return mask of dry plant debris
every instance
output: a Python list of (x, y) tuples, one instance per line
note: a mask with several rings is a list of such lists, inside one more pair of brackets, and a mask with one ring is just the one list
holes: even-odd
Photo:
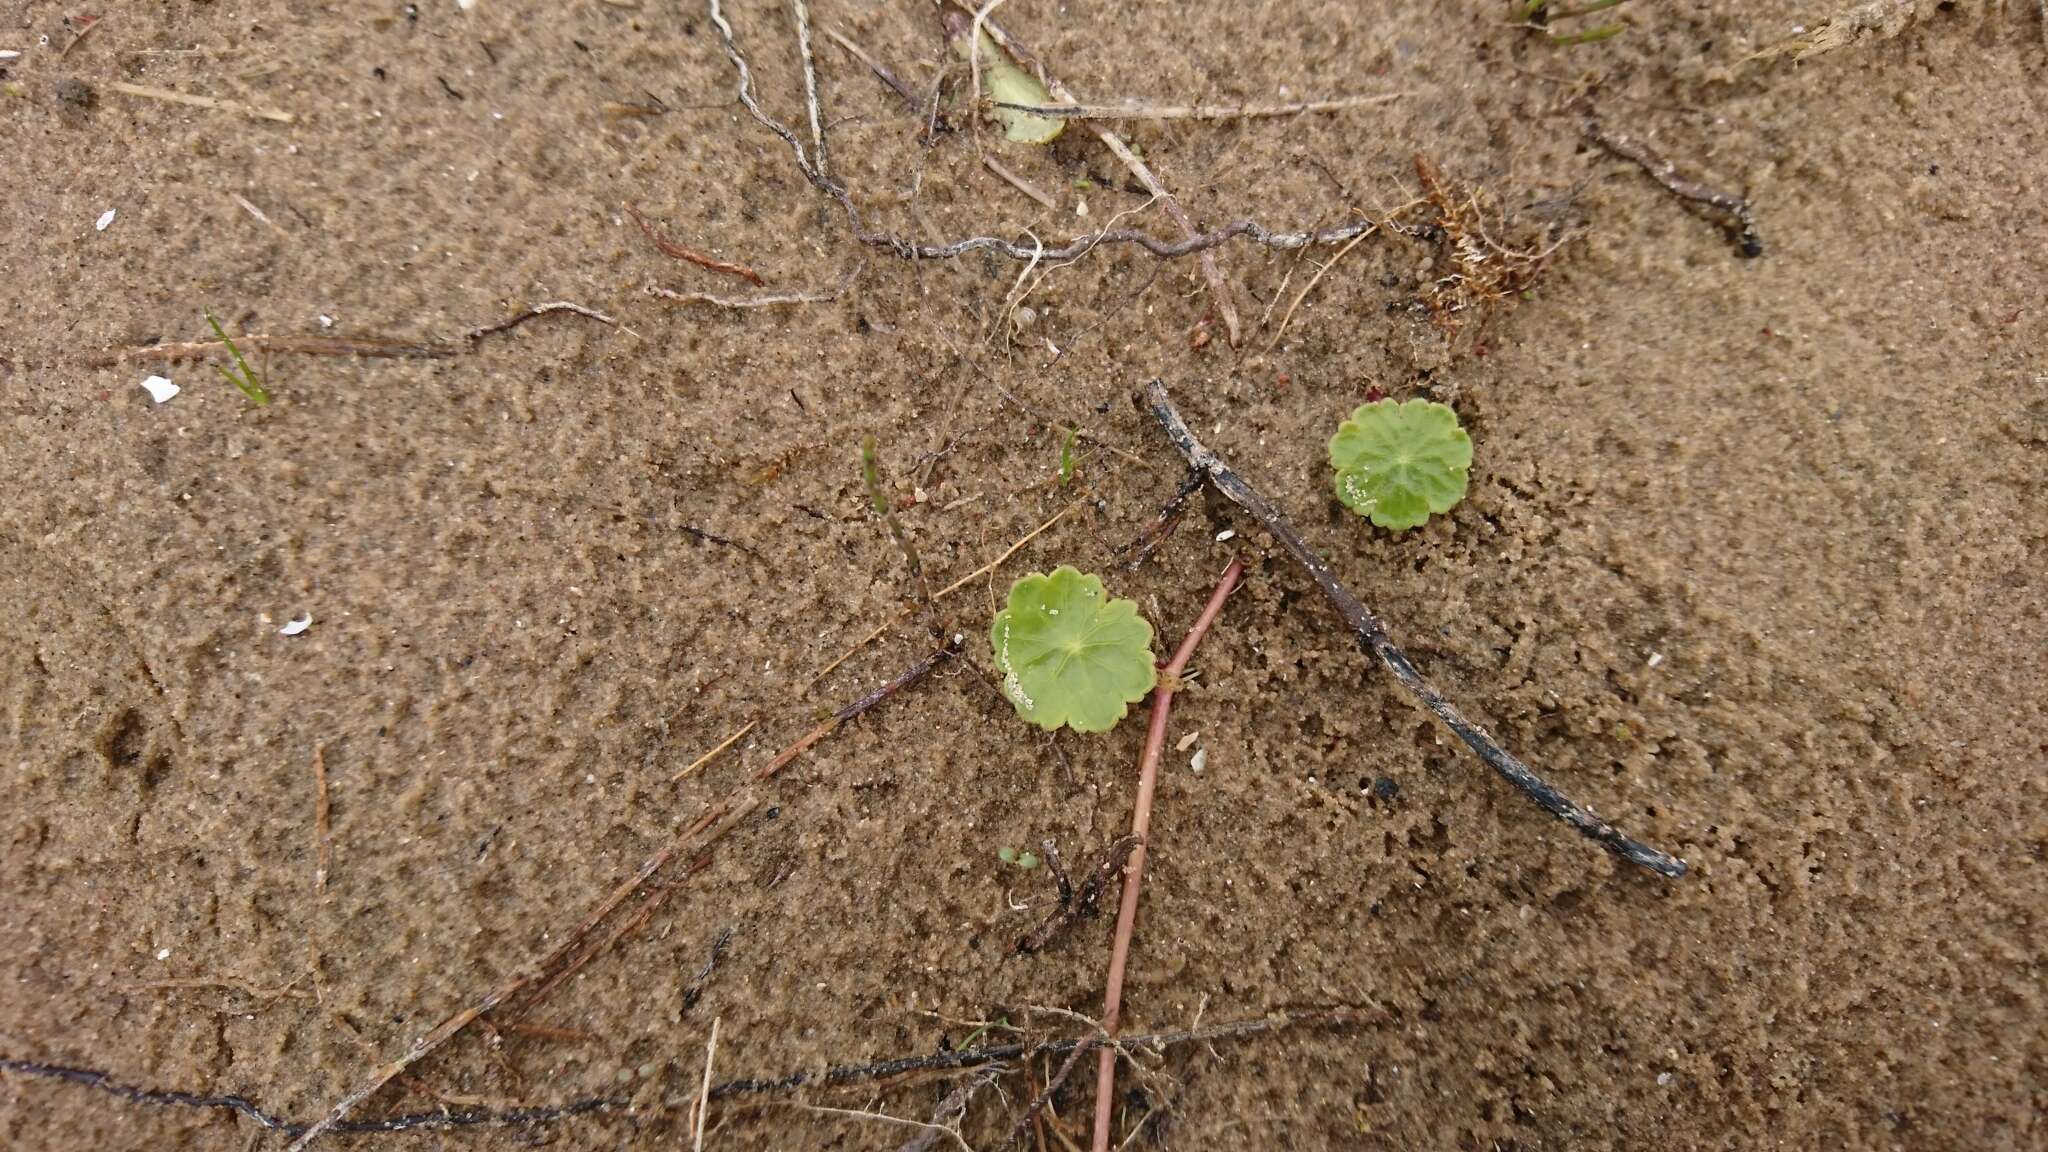
[(1475, 315), (1483, 318), (1485, 309), (1508, 302), (1535, 283), (1550, 257), (1571, 237), (1567, 236), (1540, 248), (1516, 248), (1495, 237), (1488, 227), (1504, 232), (1508, 222), (1498, 205), (1490, 205), (1477, 187), (1461, 187), (1443, 175), (1434, 163), (1418, 152), (1412, 160), (1427, 203), (1435, 210), (1434, 227), (1443, 237), (1435, 275), (1422, 293), (1422, 302), (1436, 326), (1449, 337), (1455, 337)]

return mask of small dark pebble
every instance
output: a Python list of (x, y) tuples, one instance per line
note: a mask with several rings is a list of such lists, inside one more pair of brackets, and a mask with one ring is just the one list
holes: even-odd
[(1372, 783), (1372, 792), (1375, 798), (1382, 801), (1391, 801), (1399, 795), (1399, 785), (1393, 778), (1386, 776), (1380, 776)]
[(87, 113), (96, 107), (98, 99), (97, 92), (91, 84), (83, 80), (75, 78), (66, 78), (58, 82), (55, 87), (55, 95), (60, 104), (71, 110)]

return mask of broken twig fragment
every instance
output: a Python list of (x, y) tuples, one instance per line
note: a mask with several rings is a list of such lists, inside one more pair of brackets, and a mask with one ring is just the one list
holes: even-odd
[(714, 271), (743, 278), (757, 287), (765, 286), (763, 278), (752, 268), (742, 263), (721, 260), (690, 246), (674, 241), (666, 236), (650, 221), (631, 205), (625, 205), (624, 209), (655, 248), (664, 255)]
[(1751, 204), (1745, 198), (1716, 190), (1678, 176), (1675, 164), (1646, 145), (1627, 136), (1606, 131), (1597, 120), (1588, 119), (1584, 126), (1585, 135), (1611, 154), (1634, 163), (1656, 182), (1681, 200), (1719, 210), (1729, 218), (1729, 230), (1743, 257), (1756, 257), (1762, 254), (1762, 242), (1756, 230)]

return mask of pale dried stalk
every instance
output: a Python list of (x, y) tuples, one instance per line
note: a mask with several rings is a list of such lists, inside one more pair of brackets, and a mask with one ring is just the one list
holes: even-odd
[(1062, 104), (1044, 105), (996, 102), (996, 107), (1056, 119), (1083, 120), (1186, 120), (1219, 121), (1281, 117), (1309, 113), (1320, 113), (1390, 103), (1408, 94), (1394, 93), (1362, 95), (1307, 102), (1232, 106), (1210, 105), (1180, 105), (1145, 103), (1115, 104)]

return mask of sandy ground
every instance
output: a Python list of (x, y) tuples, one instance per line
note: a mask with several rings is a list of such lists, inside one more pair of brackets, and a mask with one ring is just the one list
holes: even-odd
[[(1400, 90), (1387, 106), (1247, 123), (1137, 125), (1129, 134), (1198, 220), (1309, 228), (1411, 200), (1418, 152), (1507, 212), (1503, 243), (1566, 242), (1527, 291), (1449, 342), (1418, 304), (1444, 253), (1430, 234), (1370, 238), (1325, 276), (1270, 353), (1273, 325), (1311, 272), (1292, 255), (1238, 242), (1217, 250), (1249, 347), (1228, 349), (1194, 262), (1107, 248), (1038, 281), (1014, 330), (1003, 312), (1023, 265), (991, 254), (916, 264), (859, 244), (776, 138), (742, 114), (711, 24), (693, 3), (130, 4), (70, 49), (69, 5), (1, 2), (0, 287), (0, 1058), (91, 1068), (137, 1088), (240, 1095), (281, 1117), (310, 1118), (437, 1022), (559, 941), (597, 897), (819, 718), (917, 659), (921, 632), (902, 625), (806, 692), (815, 672), (903, 605), (903, 565), (865, 505), (853, 446), (875, 434), (906, 524), (938, 579), (961, 577), (1074, 499), (1054, 483), (1061, 424), (1082, 428), (1081, 507), (944, 608), (974, 638), (1012, 575), (1068, 561), (1099, 572), (1176, 638), (1234, 549), (1252, 574), (1203, 648), (1173, 729), (1199, 743), (1168, 756), (1128, 996), (1128, 1026), (1155, 1031), (1346, 1004), (1369, 1021), (1177, 1049), (1123, 1080), (1119, 1133), (1149, 1115), (1133, 1147), (2029, 1149), (2048, 1141), (2043, 953), (2048, 592), (2048, 56), (2033, 5), (1932, 7), (1894, 38), (1794, 64), (1736, 65), (1829, 4), (1628, 5), (1624, 36), (1569, 50), (1502, 23), (1501, 4), (1007, 5), (999, 15), (1084, 96), (1237, 102)], [(1026, 958), (1010, 945), (1051, 909), (1052, 884), (997, 857), (1049, 838), (1084, 862), (1128, 826), (1141, 725), (1051, 740), (1017, 721), (970, 655), (828, 738), (789, 768), (647, 919), (526, 1015), (496, 1013), (363, 1106), (361, 1116), (632, 1096), (641, 1110), (442, 1133), (440, 1147), (678, 1147), (716, 1018), (720, 1080), (934, 1052), (998, 1018), (1040, 1037), (1077, 1029), (1028, 1005), (1099, 1011), (1109, 916)], [(1039, 151), (973, 133), (955, 66), (940, 135), (839, 47), (819, 40), (831, 161), (875, 228), (920, 238), (1082, 236), (1146, 199), (1083, 130)], [(1128, 396), (1159, 375), (1214, 445), (1279, 502), (1446, 691), (1566, 790), (1692, 865), (1679, 882), (1634, 872), (1530, 808), (1358, 655), (1304, 577), (1252, 524), (1211, 498), (1136, 572), (1120, 558), (1181, 477), (1171, 450)], [(1329, 492), (1322, 441), (1369, 388), (1454, 403), (1477, 445), (1470, 497), (1449, 517), (1396, 537), (1343, 514)], [(0, 1074), (0, 1145), (21, 1149), (282, 1147), (233, 1111), (133, 1101), (11, 1067)], [(838, 1090), (730, 1096), (712, 1107), (705, 1148), (894, 1148), (916, 1130), (803, 1110), (799, 1102), (928, 1118), (951, 1082), (916, 1076)], [(203, 363), (94, 365), (105, 349), (207, 338), (206, 311), (241, 333), (452, 341), (443, 360), (255, 355), (275, 402), (257, 410)], [(1762, 258), (1583, 137), (1565, 98), (1586, 91), (1604, 119), (1757, 204)], [(927, 92), (946, 53), (928, 7), (815, 3), (813, 13)], [(660, 256), (623, 211), (630, 203), (680, 240), (756, 267), (774, 291), (850, 289), (833, 301), (746, 312), (650, 299), (643, 287), (747, 294), (749, 284)], [(788, 10), (746, 1), (731, 13), (771, 114), (803, 122)], [(1037, 1059), (973, 1103), (967, 1141), (996, 1148), (1049, 1065)], [(289, 112), (289, 124), (120, 93), (119, 82)], [(468, 343), (461, 333), (559, 299), (618, 319), (553, 315)], [(1085, 1075), (1053, 1101), (1065, 1134), (1084, 1143)], [(1046, 209), (987, 173), (979, 147), (1056, 200)], [(735, 750), (680, 784), (674, 773), (757, 716)], [(335, 1138), (336, 1147), (435, 1147), (433, 1134)], [(137, 384), (154, 370), (184, 390), (159, 406)], [(320, 849), (316, 757), (326, 776), (332, 834)], [(1124, 221), (1173, 235), (1156, 205)]]

